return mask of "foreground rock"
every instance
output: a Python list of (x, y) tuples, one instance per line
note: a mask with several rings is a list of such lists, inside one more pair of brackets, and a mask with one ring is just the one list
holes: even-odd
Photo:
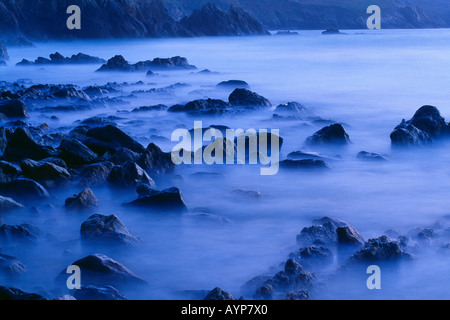
[(70, 177), (70, 173), (66, 169), (51, 162), (47, 162), (43, 161), (39, 162), (28, 159), (26, 159), (21, 162), (21, 169), (25, 177), (35, 180), (43, 184), (48, 187), (54, 186), (59, 184), (66, 183)]
[(97, 154), (96, 154), (80, 141), (75, 139), (71, 139), (69, 140), (65, 139), (60, 143), (59, 149), (61, 152), (61, 158), (69, 164), (76, 165), (83, 165), (91, 163), (97, 158)]
[(228, 292), (219, 287), (216, 287), (208, 293), (204, 299), (205, 300), (235, 300), (231, 293)]
[(183, 212), (188, 210), (181, 193), (178, 188), (173, 187), (165, 190), (154, 192), (154, 191), (149, 195), (143, 195), (141, 194), (139, 198), (129, 203), (123, 204), (127, 206), (132, 206), (140, 208), (159, 209), (166, 211)]
[(434, 140), (446, 136), (450, 132), (449, 127), (444, 118), (440, 114), (439, 110), (435, 106), (426, 105), (419, 108), (411, 119), (407, 121), (403, 120), (394, 130), (390, 135), (391, 141), (393, 146), (418, 146), (430, 144)]
[(81, 226), (80, 232), (82, 240), (94, 243), (129, 245), (137, 245), (142, 243), (141, 240), (133, 236), (118, 217), (114, 215), (107, 216), (98, 214), (96, 214), (89, 217)]
[[(96, 285), (100, 286), (107, 285), (112, 285), (119, 288), (146, 285), (146, 282), (137, 276), (131, 271), (120, 263), (105, 255), (101, 254), (93, 254), (72, 263), (72, 265), (76, 265), (81, 269), (81, 273), (83, 277), (83, 285)], [(66, 273), (66, 268), (61, 273), (58, 279), (65, 282), (67, 280)]]
[(114, 163), (107, 161), (102, 162), (86, 166), (81, 171), (79, 175), (79, 185), (83, 187), (92, 187), (104, 184), (106, 182), (109, 175), (114, 166)]
[(350, 141), (349, 136), (341, 124), (337, 123), (325, 127), (321, 129), (315, 133), (311, 136), (307, 138), (306, 143), (308, 145), (324, 145), (328, 144), (341, 145), (347, 145)]
[(47, 190), (40, 184), (33, 180), (24, 178), (17, 178), (3, 185), (0, 185), (0, 191), (6, 194), (17, 198), (21, 200), (40, 200), (48, 198), (49, 194)]
[(78, 194), (66, 199), (65, 202), (65, 207), (70, 210), (87, 210), (96, 208), (98, 205), (98, 201), (96, 197), (90, 188), (85, 188), (83, 191)]
[(27, 107), (24, 102), (23, 102), (19, 100), (7, 100), (5, 101), (0, 101), (0, 115), (3, 115), (3, 117), (10, 118), (28, 118), (29, 116), (29, 112)]
[(80, 290), (75, 290), (74, 295), (75, 300), (106, 300), (104, 301), (111, 300), (127, 300), (123, 293), (119, 291), (113, 287), (108, 285), (100, 287), (98, 286), (86, 285), (88, 286), (82, 286)]
[(3, 158), (8, 161), (14, 162), (22, 160), (28, 158), (34, 160), (41, 160), (45, 158), (51, 157), (54, 153), (52, 149), (41, 145), (37, 143), (31, 135), (29, 130), (26, 128), (17, 128), (14, 132), (9, 139), (3, 154)]
[(32, 293), (28, 293), (16, 288), (1, 286), (0, 287), (0, 300), (48, 300), (48, 299), (38, 294)]

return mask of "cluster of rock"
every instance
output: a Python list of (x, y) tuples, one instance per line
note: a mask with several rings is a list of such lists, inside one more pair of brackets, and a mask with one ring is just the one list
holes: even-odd
[(128, 72), (144, 71), (153, 73), (152, 69), (153, 70), (189, 70), (196, 69), (196, 67), (189, 64), (187, 59), (184, 57), (177, 56), (169, 58), (156, 58), (152, 60), (141, 61), (134, 64), (130, 64), (122, 55), (117, 55), (110, 59), (97, 70), (97, 72), (113, 71)]
[(19, 66), (42, 65), (46, 65), (53, 64), (51, 65), (73, 64), (99, 64), (107, 62), (103, 59), (81, 53), (79, 53), (70, 57), (66, 57), (62, 56), (59, 52), (57, 52), (49, 55), (50, 59), (42, 57), (38, 57), (34, 62), (24, 59), (20, 62), (15, 65)]

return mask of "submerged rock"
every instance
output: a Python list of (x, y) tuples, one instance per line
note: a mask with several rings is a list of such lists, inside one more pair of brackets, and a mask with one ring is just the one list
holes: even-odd
[(178, 188), (173, 187), (173, 188), (166, 189), (153, 194), (147, 196), (143, 196), (129, 203), (124, 204), (128, 206), (133, 206), (142, 208), (146, 208), (161, 209), (165, 210), (178, 212), (187, 211), (187, 206), (185, 203), (181, 193)]
[(117, 150), (124, 147), (138, 153), (142, 153), (145, 151), (144, 147), (121, 130), (113, 125), (106, 125), (108, 126), (94, 128), (87, 131), (86, 134), (86, 138), (82, 142), (92, 150), (98, 154), (102, 155), (106, 152), (114, 153)]
[(44, 199), (49, 197), (48, 191), (41, 185), (35, 181), (30, 179), (22, 178), (17, 178), (12, 180), (6, 184), (0, 187), (0, 191), (4, 192), (4, 193), (23, 200), (29, 200)]
[(204, 299), (205, 300), (235, 300), (231, 293), (228, 292), (219, 287), (216, 287), (208, 293)]
[(110, 184), (121, 187), (125, 187), (136, 186), (143, 183), (151, 186), (155, 186), (154, 182), (142, 168), (134, 162), (128, 161), (122, 165), (114, 167), (109, 175), (107, 179)]
[(103, 301), (112, 300), (127, 300), (123, 293), (111, 286), (107, 285), (100, 287), (98, 286), (89, 285), (83, 286), (79, 290), (75, 290), (74, 295), (75, 300), (105, 300)]
[(174, 105), (167, 110), (170, 112), (185, 112), (191, 115), (213, 115), (224, 114), (230, 112), (230, 106), (228, 103), (218, 99), (204, 99), (202, 100), (195, 100), (188, 103), (184, 105)]
[(306, 139), (306, 144), (311, 145), (322, 145), (326, 144), (345, 145), (350, 142), (349, 136), (341, 124), (336, 123), (329, 126), (324, 127), (315, 133), (311, 136)]
[(38, 237), (31, 231), (35, 231), (33, 227), (25, 224), (19, 225), (9, 225), (3, 224), (0, 228), (0, 242), (3, 244), (13, 242), (17, 242), (27, 244), (31, 244), (36, 241)]
[(258, 94), (254, 92), (250, 91), (246, 89), (236, 89), (229, 95), (229, 103), (234, 106), (239, 106), (246, 107), (252, 109), (264, 107), (271, 107), (270, 101)]
[(52, 150), (47, 147), (38, 144), (31, 135), (29, 130), (26, 128), (17, 128), (14, 132), (9, 139), (3, 154), (3, 158), (8, 161), (12, 161), (13, 162), (22, 160), (26, 158), (37, 160), (41, 160), (45, 158), (51, 157), (53, 154)]
[(43, 162), (45, 161), (38, 162), (30, 159), (26, 159), (21, 162), (21, 168), (24, 176), (45, 184), (47, 186), (55, 186), (55, 185), (67, 182), (70, 177), (70, 173), (66, 169), (55, 164), (51, 162)]
[(172, 171), (176, 165), (172, 162), (171, 153), (167, 153), (162, 151), (158, 146), (153, 143), (150, 143), (142, 154), (138, 161), (138, 163), (142, 168), (146, 170), (151, 174), (161, 174)]
[(29, 116), (29, 112), (27, 107), (24, 102), (23, 102), (19, 100), (8, 100), (4, 101), (0, 101), (0, 115), (2, 115), (7, 118), (28, 118)]
[(0, 273), (2, 273), (8, 276), (15, 276), (20, 275), (25, 273), (27, 269), (26, 269), (25, 265), (21, 262), (15, 257), (3, 254), (0, 254)]
[(98, 156), (84, 144), (78, 140), (74, 139), (63, 139), (59, 147), (60, 152), (61, 150), (61, 155), (60, 155), (63, 160), (69, 164), (76, 165), (83, 165), (91, 163), (96, 160)]
[(386, 236), (382, 236), (375, 239), (370, 239), (365, 243), (364, 247), (351, 256), (350, 260), (354, 262), (370, 262), (385, 261), (401, 259), (411, 259), (412, 257), (409, 253), (405, 252), (403, 245), (400, 241), (391, 239)]
[(292, 169), (329, 169), (329, 168), (325, 161), (321, 160), (307, 159), (296, 160), (288, 159), (287, 159), (280, 162), (280, 166), (281, 168)]
[(233, 89), (239, 88), (242, 89), (250, 89), (250, 87), (247, 82), (246, 82), (242, 80), (229, 80), (227, 81), (223, 81), (217, 84), (216, 86), (217, 88), (228, 89), (232, 88)]
[(11, 198), (0, 196), (0, 213), (6, 212), (11, 210), (20, 209), (24, 207), (23, 205), (17, 202)]
[(96, 243), (128, 245), (137, 245), (142, 243), (141, 240), (133, 236), (118, 217), (114, 215), (105, 216), (105, 215), (96, 214), (89, 217), (81, 226), (80, 234), (83, 240)]
[(86, 210), (96, 208), (98, 205), (98, 201), (96, 197), (90, 188), (86, 188), (78, 194), (66, 199), (65, 202), (65, 207), (70, 210)]
[(371, 153), (364, 151), (362, 151), (357, 154), (357, 158), (362, 160), (373, 161), (379, 161), (383, 162), (388, 160), (387, 159), (381, 155), (376, 153)]
[(16, 288), (1, 286), (0, 287), (0, 300), (48, 300), (48, 299), (38, 294), (32, 293), (28, 293)]

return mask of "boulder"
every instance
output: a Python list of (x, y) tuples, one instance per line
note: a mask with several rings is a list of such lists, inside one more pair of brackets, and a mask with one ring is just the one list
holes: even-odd
[(250, 91), (246, 89), (236, 89), (229, 95), (229, 103), (234, 106), (240, 106), (245, 107), (250, 109), (254, 109), (264, 107), (271, 107), (270, 101), (258, 94), (254, 92)]
[[(96, 285), (100, 286), (107, 285), (112, 285), (119, 288), (127, 287), (128, 286), (138, 288), (139, 286), (146, 285), (146, 282), (137, 276), (131, 271), (119, 262), (103, 254), (93, 254), (76, 261), (71, 264), (79, 267), (81, 271), (83, 284), (86, 285)], [(58, 280), (62, 280), (65, 283), (67, 279), (66, 268), (58, 275)]]
[(8, 276), (16, 276), (21, 275), (25, 273), (27, 269), (23, 263), (21, 262), (15, 257), (3, 254), (0, 254), (0, 273), (2, 273)]
[(280, 113), (296, 115), (300, 116), (302, 118), (307, 119), (314, 116), (314, 113), (308, 108), (301, 104), (297, 102), (289, 102), (287, 103), (278, 105), (275, 110), (275, 112)]
[(223, 81), (217, 84), (216, 86), (217, 88), (226, 89), (234, 89), (238, 88), (243, 89), (250, 89), (250, 87), (247, 82), (240, 80), (229, 80), (227, 81)]
[(138, 153), (142, 153), (145, 151), (144, 147), (121, 130), (113, 125), (106, 125), (108, 126), (93, 128), (86, 132), (86, 137), (82, 142), (92, 150), (98, 154), (101, 155), (107, 152), (113, 153), (117, 150), (124, 147)]
[(326, 144), (345, 145), (350, 142), (349, 136), (341, 124), (336, 123), (329, 126), (324, 127), (315, 133), (311, 136), (307, 138), (306, 143), (308, 145), (322, 145)]
[(8, 175), (20, 175), (21, 173), (21, 168), (16, 165), (12, 163), (6, 161), (0, 160), (0, 171)]
[(7, 197), (0, 196), (0, 213), (6, 212), (11, 210), (20, 209), (24, 207), (23, 205), (17, 202), (11, 198)]
[(409, 253), (405, 252), (403, 245), (400, 241), (391, 239), (386, 236), (382, 236), (375, 239), (370, 239), (365, 243), (364, 247), (355, 253), (351, 256), (350, 260), (354, 262), (370, 262), (368, 263), (393, 260), (404, 259), (410, 259), (413, 257)]
[(280, 166), (281, 168), (290, 169), (329, 169), (329, 168), (325, 161), (322, 160), (306, 159), (295, 160), (291, 159), (287, 159), (280, 162)]
[(19, 100), (6, 100), (4, 101), (0, 101), (0, 115), (3, 115), (4, 117), (11, 118), (28, 118), (29, 116), (29, 112), (27, 107), (24, 102), (23, 102)]
[(53, 97), (57, 98), (62, 99), (76, 100), (91, 101), (91, 98), (85, 93), (81, 90), (78, 90), (74, 88), (64, 88), (62, 89), (57, 91), (53, 93)]
[(61, 153), (60, 155), (63, 160), (69, 164), (76, 165), (83, 165), (91, 163), (96, 160), (98, 156), (84, 144), (78, 140), (74, 139), (63, 139), (60, 145), (59, 149)]
[(235, 300), (231, 293), (228, 292), (219, 287), (216, 287), (208, 293), (204, 299), (205, 300)]
[(79, 184), (84, 187), (92, 187), (100, 185), (106, 182), (109, 175), (114, 166), (114, 163), (107, 161), (97, 163), (86, 166), (82, 169), (79, 175)]
[(318, 245), (312, 245), (310, 246), (301, 248), (297, 251), (288, 255), (293, 259), (301, 263), (304, 267), (309, 267), (313, 266), (317, 268), (319, 266), (331, 264), (333, 260), (333, 256), (332, 251), (328, 248), (324, 246)]
[(171, 153), (167, 153), (162, 151), (158, 146), (153, 143), (150, 143), (137, 162), (141, 167), (151, 174), (161, 174), (172, 171), (176, 165), (172, 162)]
[(0, 287), (0, 300), (48, 300), (48, 299), (38, 294), (32, 293), (28, 293), (16, 288), (1, 286)]
[(134, 162), (128, 161), (122, 165), (114, 167), (108, 177), (108, 182), (116, 186), (127, 188), (125, 187), (136, 186), (142, 183), (147, 184), (151, 186), (155, 186), (154, 182), (142, 168)]
[(55, 164), (51, 162), (46, 162), (42, 161), (38, 162), (30, 159), (26, 159), (21, 162), (21, 169), (25, 177), (35, 180), (44, 184), (47, 186), (54, 186), (58, 184), (65, 183), (70, 179), (70, 173), (66, 169)]
[(309, 300), (310, 298), (310, 294), (309, 292), (304, 290), (299, 290), (301, 291), (294, 292), (292, 291), (287, 293), (286, 296), (286, 300)]
[(302, 229), (300, 233), (296, 238), (298, 244), (304, 245), (308, 245), (320, 243), (329, 244), (336, 243), (337, 239), (336, 228), (337, 227), (330, 222), (327, 222), (321, 225), (315, 225), (310, 227), (306, 227)]
[(187, 206), (185, 203), (181, 193), (178, 188), (173, 187), (165, 190), (160, 191), (152, 195), (143, 196), (129, 203), (124, 204), (130, 206), (141, 208), (163, 209), (163, 210), (179, 212), (187, 211)]
[(17, 242), (25, 244), (30, 244), (35, 243), (38, 237), (32, 232), (35, 232), (34, 227), (25, 224), (19, 225), (9, 225), (3, 224), (0, 228), (0, 242), (2, 243)]
[(3, 158), (8, 161), (16, 162), (27, 158), (35, 160), (41, 160), (48, 157), (51, 157), (53, 154), (52, 149), (39, 145), (34, 139), (27, 128), (17, 128), (11, 136), (7, 144), (3, 154)]
[(74, 295), (75, 300), (100, 300), (104, 301), (111, 300), (127, 300), (123, 293), (111, 286), (107, 285), (100, 287), (98, 286), (89, 285), (83, 286), (79, 290), (75, 290)]
[(225, 114), (230, 111), (230, 105), (222, 100), (216, 99), (203, 99), (201, 100), (195, 100), (188, 103), (184, 105), (174, 105), (167, 110), (170, 112), (185, 112), (191, 115), (212, 115)]
[(107, 63), (102, 65), (97, 71), (98, 72), (113, 71), (118, 71), (127, 72), (134, 71), (134, 69), (123, 56), (119, 55), (116, 55), (107, 61)]
[(338, 227), (336, 230), (337, 235), (339, 243), (344, 244), (358, 245), (362, 245), (364, 244), (364, 240), (363, 238), (356, 229), (352, 226), (345, 226), (343, 227)]
[(362, 151), (357, 154), (357, 158), (361, 160), (372, 161), (382, 162), (387, 161), (387, 159), (381, 155), (376, 153), (371, 153), (364, 151)]
[(49, 193), (42, 185), (35, 181), (30, 179), (22, 178), (17, 178), (12, 180), (7, 184), (0, 187), (0, 190), (9, 195), (17, 198), (21, 200), (30, 200), (45, 199), (49, 197)]
[(89, 217), (81, 226), (81, 239), (88, 242), (109, 244), (130, 245), (137, 245), (142, 243), (141, 240), (133, 236), (118, 217), (114, 215), (105, 216), (105, 215), (96, 214)]
[(156, 104), (158, 105), (146, 106), (142, 106), (138, 108), (133, 109), (131, 112), (138, 112), (155, 111), (163, 111), (168, 109), (168, 106), (161, 104)]
[(87, 210), (95, 208), (98, 206), (98, 201), (96, 197), (90, 188), (86, 188), (82, 191), (77, 195), (77, 194), (65, 200), (65, 207), (70, 210)]
[(285, 273), (289, 276), (296, 276), (301, 273), (302, 273), (303, 269), (303, 267), (295, 260), (291, 258), (286, 261), (284, 269)]
[[(141, 156), (141, 155), (135, 152), (134, 152), (127, 148), (120, 148), (111, 156), (110, 161), (117, 165), (121, 165), (126, 162), (129, 161), (138, 162), (138, 161)], [(142, 164), (141, 167), (143, 167)]]

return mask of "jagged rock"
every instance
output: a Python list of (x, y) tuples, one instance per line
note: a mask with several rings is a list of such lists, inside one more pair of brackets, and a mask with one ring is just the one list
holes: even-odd
[[(115, 260), (103, 254), (93, 254), (76, 261), (71, 264), (79, 267), (80, 268), (84, 285), (96, 285), (100, 286), (107, 285), (112, 285), (119, 288), (128, 286), (138, 288), (139, 286), (146, 285), (146, 282), (137, 276), (131, 271), (123, 265)], [(63, 269), (57, 279), (62, 280), (65, 282), (67, 280), (66, 269)]]
[(11, 198), (0, 196), (0, 212), (6, 212), (11, 210), (20, 209), (24, 207), (23, 205), (17, 202)]
[(98, 156), (84, 144), (78, 140), (74, 139), (63, 139), (59, 147), (60, 153), (61, 151), (60, 157), (66, 162), (73, 165), (83, 165), (91, 163), (96, 160)]
[(112, 119), (111, 121), (111, 117), (99, 117), (95, 116), (82, 120), (84, 121), (81, 121), (80, 125), (84, 126), (93, 127), (102, 127), (108, 125), (118, 126), (117, 125)]
[(101, 287), (88, 285), (86, 286), (82, 286), (80, 290), (75, 290), (74, 295), (75, 300), (127, 300), (123, 293), (119, 291), (113, 287), (108, 285)]
[(48, 300), (48, 299), (38, 294), (32, 293), (28, 293), (16, 288), (1, 286), (0, 287), (0, 300)]
[(59, 64), (57, 65), (66, 64), (96, 64), (105, 63), (105, 60), (97, 57), (91, 56), (81, 53), (79, 53), (70, 57), (64, 57), (58, 52), (55, 53), (50, 55), (50, 59), (39, 57), (33, 62), (23, 59), (18, 65), (24, 65), (47, 64)]
[(124, 71), (128, 72), (130, 71), (134, 71), (134, 69), (123, 56), (119, 55), (116, 55), (107, 61), (107, 63), (103, 65), (97, 70), (98, 72), (109, 71)]
[(146, 149), (137, 162), (142, 168), (146, 170), (151, 174), (162, 174), (170, 171), (174, 169), (175, 165), (172, 160), (171, 153), (166, 153), (161, 150), (156, 144), (150, 143)]
[(336, 123), (329, 126), (324, 127), (315, 133), (311, 136), (306, 139), (306, 144), (311, 145), (318, 145), (329, 144), (344, 145), (350, 142), (349, 136), (341, 124)]
[(15, 276), (24, 274), (27, 270), (24, 264), (21, 262), (15, 257), (3, 254), (0, 254), (0, 273), (2, 273), (8, 276)]
[(310, 294), (308, 291), (300, 290), (301, 291), (293, 292), (288, 292), (286, 295), (286, 300), (309, 300), (310, 298)]
[(321, 160), (307, 159), (295, 160), (291, 159), (287, 159), (280, 162), (280, 166), (281, 168), (290, 169), (329, 169), (329, 168), (325, 161)]
[(141, 243), (141, 240), (133, 236), (118, 217), (114, 215), (105, 216), (105, 215), (96, 214), (89, 217), (81, 226), (81, 238), (86, 241), (97, 243), (128, 245), (137, 245)]
[(110, 125), (106, 125), (108, 126), (94, 128), (87, 131), (85, 140), (80, 140), (92, 150), (98, 154), (103, 155), (106, 151), (113, 153), (120, 148), (124, 147), (138, 153), (142, 153), (145, 151), (144, 147), (129, 136), (117, 127)]
[(299, 262), (306, 267), (327, 265), (327, 264), (331, 263), (333, 259), (333, 255), (331, 250), (323, 246), (319, 246), (313, 245), (307, 247), (301, 248), (296, 252), (290, 254), (289, 256)]
[(155, 186), (154, 182), (142, 168), (134, 162), (128, 161), (122, 165), (114, 167), (108, 177), (108, 182), (117, 186), (121, 187), (125, 187), (136, 186), (142, 183), (147, 184), (151, 186)]
[(310, 245), (315, 243), (313, 242), (319, 241), (326, 244), (330, 243), (334, 243), (337, 241), (336, 226), (329, 222), (327, 222), (321, 225), (315, 225), (310, 227), (306, 227), (302, 229), (299, 235), (297, 235), (297, 243), (304, 245)]
[(5, 101), (0, 101), (0, 115), (3, 115), (4, 117), (11, 118), (28, 118), (29, 116), (29, 112), (27, 107), (24, 102), (23, 102), (19, 100), (7, 100)]
[(3, 224), (0, 228), (0, 243), (18, 242), (28, 244), (32, 244), (37, 240), (37, 236), (31, 231), (35, 231), (33, 227), (25, 224), (19, 225), (9, 225)]
[(79, 184), (84, 187), (93, 187), (105, 183), (114, 166), (114, 163), (106, 161), (105, 162), (101, 162), (84, 167), (81, 171), (79, 177), (80, 179)]
[(138, 112), (155, 111), (163, 111), (168, 109), (168, 106), (161, 104), (156, 104), (158, 105), (146, 106), (142, 106), (138, 108), (133, 109), (131, 112)]
[(37, 160), (41, 160), (52, 156), (52, 150), (46, 147), (39, 145), (33, 138), (27, 128), (17, 128), (9, 139), (9, 140), (3, 154), (3, 158), (8, 161), (12, 161), (13, 162), (22, 160), (26, 158)]
[(308, 108), (301, 104), (297, 102), (289, 102), (287, 103), (278, 105), (275, 110), (275, 112), (280, 113), (285, 113), (297, 115), (301, 117), (302, 118), (307, 119), (314, 116), (314, 113)]
[(338, 238), (338, 242), (344, 244), (358, 244), (362, 245), (364, 244), (364, 240), (363, 238), (355, 228), (351, 226), (345, 226), (343, 227), (337, 227), (336, 231)]
[(211, 115), (224, 114), (230, 112), (230, 105), (222, 100), (216, 99), (204, 99), (202, 100), (196, 100), (186, 103), (188, 104), (182, 105), (178, 104), (173, 106), (168, 109), (169, 112), (185, 112), (191, 115)]
[(138, 194), (138, 198), (155, 195), (155, 194), (159, 193), (159, 191), (155, 189), (153, 189), (150, 185), (146, 184), (139, 184), (136, 189), (136, 191)]
[(258, 298), (260, 298), (266, 300), (271, 300), (273, 299), (274, 289), (270, 284), (266, 284), (262, 286), (255, 292), (255, 296)]
[(183, 57), (177, 56), (170, 58), (156, 58), (152, 60), (142, 61), (138, 62), (135, 64), (130, 64), (122, 55), (117, 55), (112, 58), (108, 60), (108, 62), (100, 67), (97, 71), (100, 72), (110, 71), (133, 72), (140, 71), (157, 70), (164, 70), (187, 69), (196, 69), (196, 67), (189, 64), (187, 59)]
[(160, 191), (152, 195), (144, 196), (137, 199), (129, 203), (124, 204), (128, 206), (133, 206), (141, 208), (147, 208), (162, 209), (170, 211), (182, 212), (188, 210), (180, 191), (178, 188), (173, 187), (165, 190)]
[(52, 186), (63, 183), (67, 182), (70, 177), (70, 173), (64, 168), (54, 164), (50, 162), (38, 162), (28, 159), (26, 159), (21, 162), (21, 169), (25, 177), (35, 180), (44, 184), (47, 186)]
[(247, 82), (240, 80), (230, 80), (226, 81), (223, 81), (217, 84), (216, 86), (217, 88), (230, 89), (230, 88), (234, 89), (238, 88), (243, 89), (250, 89), (250, 87)]
[(53, 96), (60, 99), (73, 99), (87, 101), (91, 101), (91, 99), (87, 94), (80, 90), (78, 90), (74, 88), (65, 88), (60, 90), (53, 93)]
[(264, 107), (271, 107), (270, 101), (258, 94), (254, 92), (244, 89), (236, 89), (229, 95), (229, 103), (234, 106), (240, 106), (245, 107), (250, 109), (254, 109)]
[(48, 191), (41, 185), (35, 181), (30, 179), (22, 178), (17, 178), (12, 180), (8, 183), (6, 185), (0, 186), (0, 191), (3, 191), (4, 193), (17, 198), (20, 200), (25, 200), (44, 199), (49, 197)]
[(287, 275), (292, 276), (290, 275), (295, 275), (295, 276), (299, 274), (303, 271), (303, 268), (298, 262), (291, 258), (292, 259), (288, 259), (285, 265), (284, 270)]
[(21, 174), (21, 172), (20, 167), (12, 163), (6, 161), (0, 160), (0, 171), (8, 175), (17, 175)]
[(96, 197), (90, 188), (86, 188), (78, 194), (66, 199), (65, 202), (65, 206), (67, 209), (74, 210), (86, 210), (90, 209), (95, 208), (98, 206), (98, 201)]
[(405, 251), (400, 241), (391, 239), (385, 236), (380, 237), (375, 239), (370, 239), (365, 243), (364, 247), (351, 256), (350, 260), (354, 262), (372, 262), (393, 260), (402, 259), (411, 259), (412, 257), (409, 253), (405, 252)]
[(373, 161), (387, 161), (387, 159), (381, 155), (376, 153), (371, 153), (364, 151), (362, 151), (357, 154), (357, 158), (362, 160)]
[(216, 287), (208, 293), (204, 300), (234, 300), (234, 298), (231, 293), (228, 292), (219, 287)]
[(134, 152), (127, 148), (120, 148), (111, 156), (110, 161), (117, 165), (121, 165), (126, 162), (129, 161), (138, 162), (139, 159), (141, 155), (135, 152)]

